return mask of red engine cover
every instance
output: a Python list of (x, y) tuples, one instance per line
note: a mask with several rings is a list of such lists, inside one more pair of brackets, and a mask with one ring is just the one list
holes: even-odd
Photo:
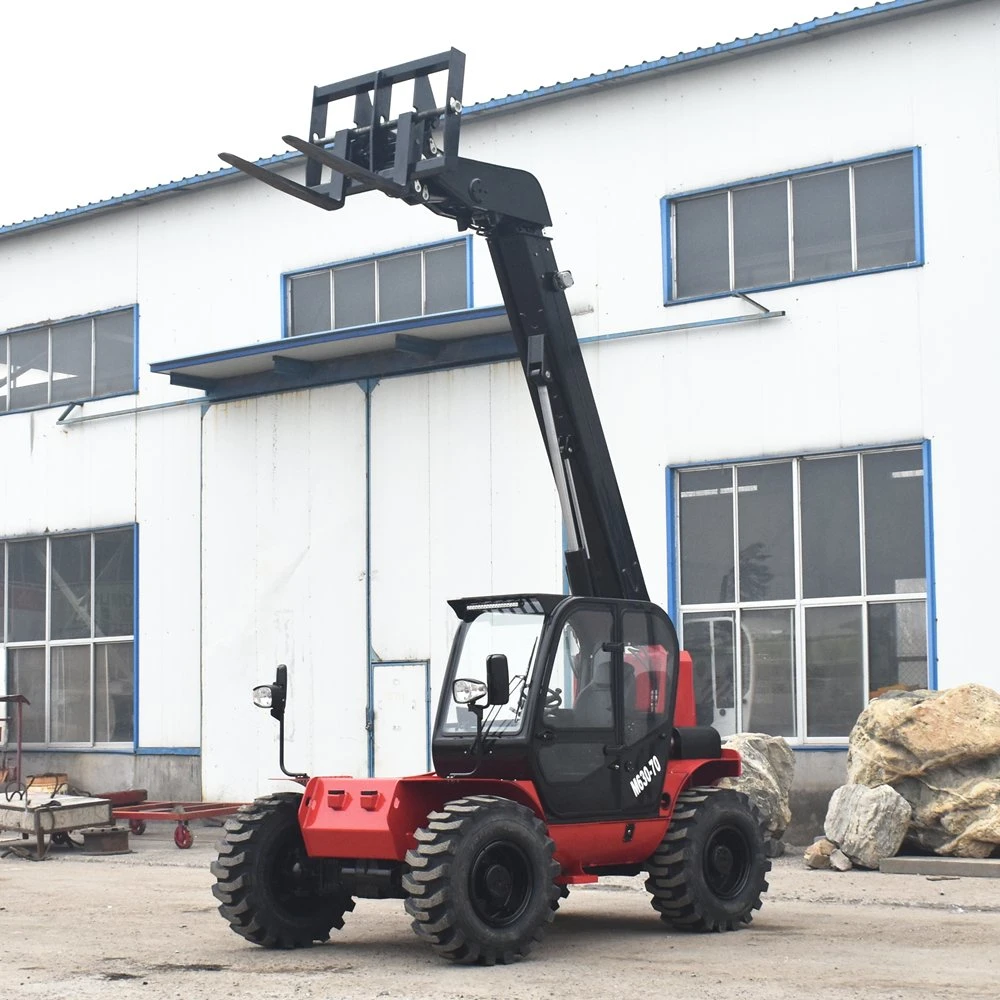
[[(545, 820), (543, 809), (532, 781), (510, 781), (490, 779), (442, 779), (433, 773), (414, 777), (385, 779), (361, 779), (337, 777), (313, 777), (306, 786), (298, 817), (309, 856), (317, 857), (359, 858), (403, 861), (407, 851), (414, 846), (413, 832), (426, 824), (430, 813), (440, 809), (446, 802), (476, 794), (498, 795), (523, 804)], [(667, 763), (664, 787), (664, 804), (658, 817), (643, 819), (549, 824), (548, 831), (556, 846), (555, 856), (565, 877), (582, 874), (584, 867), (639, 864), (650, 856), (665, 834), (676, 797), (691, 784), (712, 784), (723, 777), (739, 775), (741, 768), (739, 754), (725, 749), (720, 760), (676, 760)]]

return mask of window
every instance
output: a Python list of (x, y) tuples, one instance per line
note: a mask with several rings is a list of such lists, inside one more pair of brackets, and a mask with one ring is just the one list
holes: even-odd
[(867, 700), (889, 689), (910, 690), (928, 686), (928, 655), (923, 452), (919, 447), (901, 448), (684, 470), (677, 472), (680, 618), (683, 645), (693, 657), (698, 724), (715, 726), (726, 736), (738, 731), (759, 731), (801, 742), (837, 742), (845, 739)]
[(25, 695), (31, 704), (24, 708), (22, 738), (26, 744), (63, 745), (133, 743), (133, 671), (135, 586), (133, 527), (102, 531), (0, 541), (0, 651), (5, 652), (7, 693)]
[(136, 392), (135, 355), (135, 308), (129, 308), (72, 320), (0, 334), (0, 413), (128, 393)]
[(815, 169), (700, 194), (665, 200), (671, 231), (672, 262), (668, 298), (675, 300), (769, 287), (920, 263), (919, 149), (832, 167)]
[(287, 314), (286, 334), (293, 336), (466, 309), (469, 304), (468, 275), (469, 240), (444, 244), (286, 276)]

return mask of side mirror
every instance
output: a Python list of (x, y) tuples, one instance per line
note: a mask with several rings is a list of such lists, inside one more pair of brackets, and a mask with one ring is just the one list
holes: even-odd
[(253, 700), (255, 705), (262, 708), (268, 708), (272, 717), (280, 721), (283, 719), (287, 693), (287, 667), (283, 664), (277, 667), (275, 680), (272, 684), (255, 686), (253, 690)]
[(487, 675), (487, 705), (506, 705), (509, 700), (509, 674), (507, 658), (505, 654), (492, 654), (487, 657), (486, 669)]

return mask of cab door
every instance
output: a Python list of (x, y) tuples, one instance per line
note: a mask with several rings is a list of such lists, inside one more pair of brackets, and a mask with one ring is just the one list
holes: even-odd
[(619, 627), (620, 685), (621, 720), (617, 776), (623, 815), (635, 818), (656, 815), (659, 809), (672, 730), (679, 649), (675, 631), (663, 612), (654, 607), (639, 607), (621, 610)]
[(575, 603), (562, 622), (555, 645), (550, 650), (533, 733), (536, 783), (548, 816), (558, 820), (605, 818), (620, 815), (622, 787), (619, 772), (617, 722), (620, 706), (619, 666), (616, 660), (617, 616), (615, 606), (589, 601)]

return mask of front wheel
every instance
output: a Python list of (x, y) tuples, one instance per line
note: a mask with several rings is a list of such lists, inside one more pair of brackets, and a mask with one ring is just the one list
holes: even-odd
[(527, 954), (541, 938), (554, 917), (562, 893), (554, 881), (560, 870), (553, 857), (555, 847), (540, 819), (529, 808), (499, 796), (476, 795), (445, 803), (441, 811), (430, 813), (428, 825), (415, 832), (417, 847), (406, 855), (409, 870), (403, 879), (407, 912), (414, 918), (412, 928), (443, 957), (458, 962), (488, 965), (510, 963)]
[(343, 928), (343, 914), (354, 909), (354, 899), (346, 894), (320, 891), (318, 879), (307, 856), (298, 821), (299, 793), (283, 793), (265, 797), (243, 807), (226, 822), (217, 860), (212, 863), (211, 870), (218, 880), (211, 890), (221, 904), (218, 909), (233, 931), (254, 943), (267, 948), (297, 948), (328, 940), (331, 928)]
[(708, 931), (734, 930), (751, 922), (753, 911), (762, 907), (762, 895), (768, 888), (766, 876), (772, 865), (766, 855), (761, 819), (756, 808), (744, 794), (726, 789), (705, 787), (689, 789), (679, 796), (667, 833), (649, 862), (649, 877), (645, 885), (652, 897), (652, 904), (666, 923), (682, 929)]

